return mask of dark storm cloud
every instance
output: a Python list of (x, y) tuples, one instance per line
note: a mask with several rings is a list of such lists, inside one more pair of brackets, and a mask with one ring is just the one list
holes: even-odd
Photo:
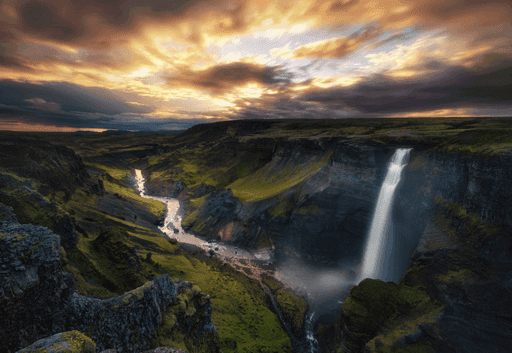
[(4, 67), (14, 69), (25, 71), (32, 71), (32, 69), (27, 66), (27, 61), (24, 59), (16, 55), (14, 55), (11, 49), (11, 45), (6, 44), (2, 43), (2, 39), (0, 34), (0, 67)]
[[(220, 1), (212, 1), (207, 3), (197, 0), (148, 1), (136, 0), (59, 0), (53, 1), (29, 0), (16, 2), (16, 10), (20, 18), (18, 28), (26, 35), (44, 40), (68, 44), (75, 43), (87, 47), (101, 48), (105, 49), (111, 47), (114, 43), (119, 44), (123, 37), (135, 33), (148, 18), (158, 21), (170, 21), (183, 17), (185, 13), (195, 7), (199, 10), (206, 10), (216, 5)], [(106, 25), (111, 31), (108, 37), (104, 37), (101, 32)], [(227, 11), (236, 12), (236, 9)], [(4, 27), (0, 25), (0, 31)]]
[(397, 79), (381, 74), (374, 75), (352, 86), (313, 90), (301, 97), (302, 101), (328, 103), (339, 102), (365, 113), (378, 113), (382, 114), (412, 111), (426, 111), (437, 109), (456, 107), (482, 107), (496, 105), (512, 107), (512, 59), (511, 55), (487, 54), (480, 58), (479, 63), (471, 70), (461, 66), (450, 66), (434, 61), (421, 65), (431, 71), (420, 78)]
[[(24, 107), (34, 104), (27, 100), (35, 98), (40, 98), (47, 102), (53, 102), (59, 105), (62, 111), (80, 111), (94, 113), (112, 114), (131, 113), (148, 113), (152, 111), (152, 107), (138, 106), (126, 103), (128, 97), (122, 97), (107, 89), (96, 87), (85, 87), (63, 82), (48, 82), (41, 84), (24, 83), (7, 80), (2, 80), (0, 83), (0, 104)], [(135, 94), (132, 101), (136, 101)]]
[(257, 83), (263, 85), (286, 84), (290, 82), (291, 75), (283, 69), (277, 66), (269, 67), (254, 64), (240, 63), (221, 64), (214, 66), (205, 70), (195, 71), (188, 69), (182, 69), (174, 76), (166, 78), (169, 86), (182, 86), (204, 90), (207, 90), (214, 93), (221, 93), (228, 92), (234, 88), (243, 86), (250, 83)]
[(232, 119), (298, 119), (302, 118), (313, 119), (338, 118), (347, 117), (356, 113), (353, 109), (348, 109), (341, 104), (320, 104), (316, 102), (309, 102), (294, 99), (284, 92), (279, 98), (272, 95), (264, 95), (256, 99), (247, 99), (237, 101), (237, 105), (240, 109), (232, 112), (228, 117)]

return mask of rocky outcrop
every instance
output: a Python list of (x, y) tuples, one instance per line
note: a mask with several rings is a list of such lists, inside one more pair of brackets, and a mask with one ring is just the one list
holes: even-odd
[(62, 309), (62, 303), (72, 296), (73, 278), (68, 274), (63, 273), (61, 269), (61, 251), (60, 238), (47, 228), (28, 224), (22, 225), (16, 222), (12, 222), (12, 215), (2, 222), (0, 229), (0, 340), (5, 348), (5, 352), (14, 352), (41, 338), (48, 337), (54, 333), (66, 331), (61, 323), (63, 313)]
[[(216, 190), (206, 197), (204, 204), (199, 207), (195, 212), (190, 215), (182, 225), (185, 230), (192, 229), (197, 232), (206, 233), (210, 234), (209, 238), (214, 238), (216, 234), (223, 240), (231, 240), (234, 228), (233, 227), (234, 222), (240, 224), (240, 219), (238, 215), (242, 207), (242, 203), (234, 197), (231, 190)], [(229, 229), (228, 232), (224, 230)], [(208, 217), (203, 216), (208, 215)]]
[(81, 353), (96, 353), (96, 344), (89, 338), (78, 331), (71, 331), (69, 332), (59, 333), (47, 338), (39, 340), (27, 347), (17, 352), (18, 353), (28, 353), (36, 351), (42, 351), (50, 353), (64, 353), (68, 352)]
[(56, 233), (61, 236), (63, 245), (70, 247), (75, 247), (78, 242), (79, 237), (73, 220), (55, 201), (49, 202), (37, 191), (31, 186), (24, 185), (16, 189), (9, 191), (0, 191), (0, 202), (13, 207), (14, 211), (18, 216), (18, 220), (23, 224), (33, 223), (48, 227)]
[[(73, 279), (70, 274), (62, 273), (60, 237), (47, 228), (28, 224), (24, 225), (17, 223), (11, 208), (3, 205), (0, 209), (2, 216), (0, 227), (0, 319), (0, 339), (8, 352), (15, 352), (39, 339), (70, 330), (78, 330), (95, 341), (98, 349), (116, 348), (126, 352), (137, 352), (145, 349), (156, 327), (161, 323), (164, 313), (175, 305), (178, 328), (189, 336), (192, 343), (200, 347), (209, 347), (205, 351), (218, 352), (219, 342), (215, 327), (211, 321), (211, 303), (208, 297), (200, 293), (191, 283), (180, 281), (176, 284), (165, 275), (119, 297), (108, 299), (99, 299), (80, 296), (73, 289)], [(190, 293), (186, 299), (179, 293)]]

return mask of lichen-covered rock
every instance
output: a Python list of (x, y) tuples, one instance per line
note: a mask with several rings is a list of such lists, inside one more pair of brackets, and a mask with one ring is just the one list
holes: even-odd
[(34, 353), (38, 352), (51, 353), (67, 353), (71, 352), (76, 353), (96, 353), (96, 344), (90, 338), (75, 330), (73, 331), (56, 334), (48, 338), (42, 339), (37, 341), (31, 345), (17, 352), (18, 353)]
[(18, 221), (13, 211), (13, 208), (11, 207), (0, 203), (0, 225), (4, 223), (17, 223)]
[[(112, 349), (124, 352), (140, 352), (146, 348), (157, 326), (161, 323), (167, 307), (174, 305), (179, 306), (185, 300), (177, 291), (189, 293), (195, 305), (186, 306), (185, 315), (178, 325), (180, 330), (187, 333), (192, 341), (199, 346), (211, 345), (218, 350), (218, 335), (211, 319), (212, 304), (191, 284), (183, 281), (174, 284), (166, 274), (116, 298), (104, 299), (89, 298), (78, 295), (73, 289), (73, 278), (68, 274), (62, 273), (60, 237), (45, 227), (3, 221), (0, 225), (0, 340), (7, 353), (12, 353), (38, 340), (56, 333), (77, 329), (95, 341), (99, 350)], [(3, 208), (9, 217), (9, 208)]]
[(143, 350), (147, 345), (155, 328), (161, 321), (166, 307), (174, 302), (177, 294), (177, 285), (165, 275), (119, 297), (108, 299), (87, 298), (74, 293), (69, 301), (65, 303), (66, 308), (65, 327), (71, 328), (84, 332), (96, 342), (98, 349), (117, 348), (122, 347), (124, 351), (135, 352)]
[(175, 349), (163, 347), (159, 347), (157, 348), (145, 351), (144, 353), (187, 353), (187, 352), (180, 349)]
[(62, 272), (60, 255), (61, 249), (60, 238), (47, 228), (28, 224), (22, 225), (12, 222), (3, 222), (0, 227), (0, 339), (7, 352), (13, 352), (41, 338), (49, 336), (54, 333), (66, 331), (60, 323), (63, 314), (62, 303), (68, 299), (72, 293), (73, 279), (70, 275)]

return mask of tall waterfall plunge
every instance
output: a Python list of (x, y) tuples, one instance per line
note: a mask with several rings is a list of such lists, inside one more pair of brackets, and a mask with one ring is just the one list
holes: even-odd
[(358, 283), (365, 278), (372, 278), (385, 280), (389, 270), (387, 265), (392, 251), (392, 231), (389, 232), (391, 211), (396, 187), (399, 183), (402, 170), (408, 162), (409, 153), (411, 149), (397, 149), (394, 154), (389, 165), (386, 177), (381, 187), (371, 226), (370, 231), (365, 250), (362, 268), (358, 279)]

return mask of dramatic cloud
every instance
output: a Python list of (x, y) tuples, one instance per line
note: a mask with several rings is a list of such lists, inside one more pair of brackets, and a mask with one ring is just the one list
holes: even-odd
[(320, 41), (308, 44), (297, 48), (290, 52), (277, 52), (285, 57), (298, 59), (303, 58), (340, 58), (350, 53), (355, 51), (371, 39), (376, 38), (382, 31), (370, 27), (361, 32), (358, 32), (346, 37)]
[(44, 99), (40, 98), (35, 98), (31, 99), (27, 99), (26, 101), (31, 103), (38, 107), (45, 109), (52, 110), (59, 110), (60, 108), (60, 104), (53, 102), (46, 102)]
[(484, 1), (472, 0), (301, 0), (297, 2), (252, 0), (174, 1), (146, 0), (3, 0), (0, 5), (0, 108), (0, 118), (33, 117), (51, 123), (82, 128), (81, 124), (100, 129), (125, 123), (135, 129), (149, 126), (172, 127), (171, 120), (180, 125), (219, 119), (282, 117), (415, 116), (428, 113), (439, 116), (459, 114), (488, 115), (512, 111), (509, 76), (512, 51), (512, 3), (508, 0)]
[(417, 77), (413, 79), (395, 78), (381, 74), (376, 74), (350, 87), (336, 87), (325, 89), (316, 89), (303, 95), (300, 100), (326, 103), (339, 102), (356, 109), (363, 113), (376, 113), (383, 114), (410, 111), (428, 111), (436, 109), (451, 108), (463, 106), (472, 107), (480, 107), (500, 105), (511, 107), (512, 77), (512, 56), (506, 56), (495, 54), (488, 54), (480, 60), (475, 68), (469, 69), (458, 66), (446, 66), (437, 62), (424, 63), (420, 69), (425, 69), (430, 73), (421, 77)]
[(276, 85), (289, 83), (290, 75), (284, 70), (278, 67), (265, 67), (254, 64), (242, 63), (229, 63), (231, 64), (217, 65), (205, 70), (194, 71), (187, 69), (181, 70), (176, 76), (172, 76), (167, 79), (167, 83), (172, 86), (182, 86), (195, 88), (210, 91), (214, 93), (222, 93), (234, 89), (232, 88), (244, 86), (250, 83), (255, 83), (264, 86)]

